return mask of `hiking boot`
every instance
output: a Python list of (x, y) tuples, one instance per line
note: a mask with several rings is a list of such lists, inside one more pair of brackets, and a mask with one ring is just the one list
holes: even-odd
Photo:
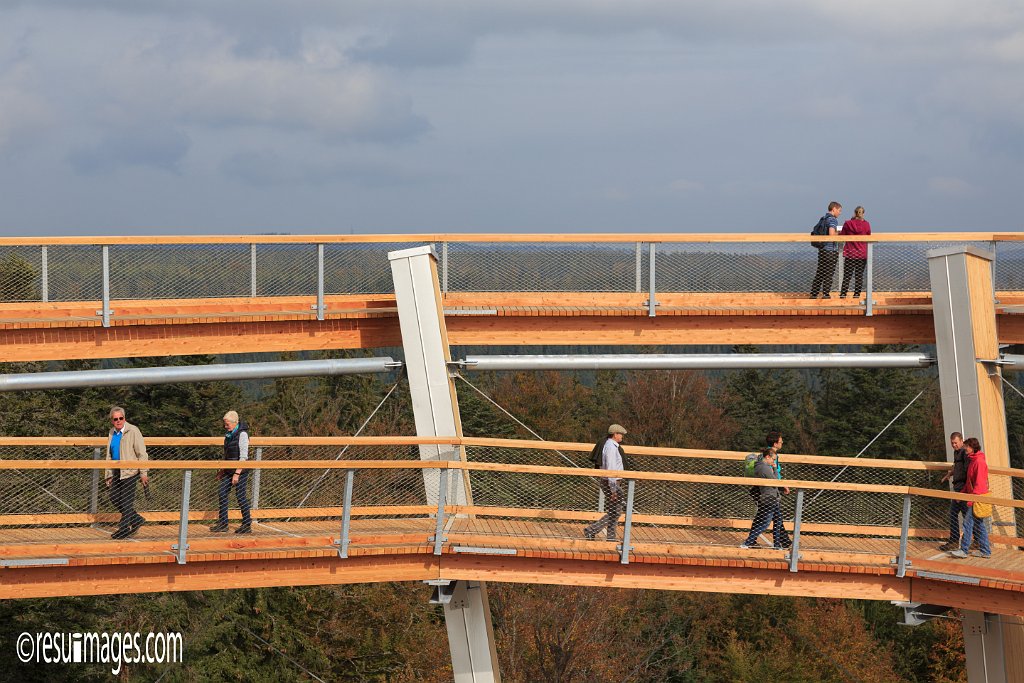
[(590, 540), (595, 540), (596, 533), (588, 527), (585, 527), (583, 532), (585, 539)]
[(745, 549), (761, 549), (764, 547), (755, 542), (751, 544), (744, 543), (739, 546), (740, 548)]
[(227, 532), (228, 528), (228, 523), (218, 523), (210, 527), (210, 531), (216, 533)]
[(950, 542), (946, 542), (938, 547), (939, 550), (946, 552), (955, 551), (959, 546), (957, 543)]
[(986, 559), (991, 559), (991, 552), (986, 554), (980, 551), (981, 550), (971, 551), (970, 554), (971, 556), (978, 557)]
[(787, 550), (792, 548), (792, 541), (787, 541), (782, 544), (772, 546), (776, 549), (782, 549)]
[(243, 524), (234, 532), (237, 534), (251, 534), (251, 524)]
[(962, 550), (958, 549), (957, 550), (950, 552), (950, 557), (960, 559), (968, 558), (968, 554)]
[(133, 533), (131, 525), (127, 526), (120, 527), (115, 531), (111, 534), (111, 538), (117, 540), (123, 539), (129, 537)]

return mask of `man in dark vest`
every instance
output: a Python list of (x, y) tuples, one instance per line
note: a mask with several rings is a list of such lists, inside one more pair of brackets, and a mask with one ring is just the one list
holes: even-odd
[[(237, 468), (228, 468), (218, 471), (219, 489), (219, 518), (217, 524), (211, 527), (211, 532), (226, 532), (228, 528), (228, 505), (230, 490), (234, 488), (237, 501), (240, 507), (242, 516), (242, 525), (234, 532), (238, 534), (251, 534), (251, 526), (250, 505), (246, 494), (249, 470)], [(246, 424), (240, 423), (237, 411), (231, 410), (223, 416), (223, 424), (226, 431), (224, 446), (224, 460), (245, 462), (248, 458), (249, 437)]]

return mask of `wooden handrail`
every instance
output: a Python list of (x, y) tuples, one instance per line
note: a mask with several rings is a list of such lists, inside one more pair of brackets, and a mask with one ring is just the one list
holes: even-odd
[(124, 245), (137, 246), (155, 245), (270, 244), (354, 244), (447, 242), (452, 243), (599, 243), (603, 244), (647, 242), (664, 243), (806, 243), (813, 241), (898, 242), (1024, 241), (1024, 233), (983, 231), (975, 232), (896, 232), (862, 236), (810, 236), (809, 230), (790, 233), (552, 233), (465, 233), (374, 234), (352, 235), (325, 234), (321, 235), (224, 235), (96, 236), (0, 237), (0, 246)]
[[(363, 470), (386, 469), (407, 469), (418, 470), (441, 469), (598, 478), (606, 477), (609, 470), (550, 466), (476, 462), (407, 460), (298, 460), (224, 461), (204, 460), (155, 461), (120, 460), (120, 467), (131, 469), (163, 470), (272, 469), (352, 469)], [(778, 485), (794, 489), (911, 495), (941, 499), (984, 502), (1003, 507), (1024, 508), (1024, 500), (1007, 499), (906, 486), (865, 484), (829, 481), (779, 480)], [(629, 471), (621, 473), (622, 478), (644, 481), (655, 481), (675, 483), (700, 483), (720, 485), (764, 486), (766, 479), (760, 478), (657, 472)], [(104, 460), (0, 460), (0, 470), (92, 470), (109, 469), (112, 462)]]
[[(441, 445), (582, 452), (589, 453), (594, 447), (593, 443), (540, 441), (509, 439), (465, 437), (461, 438), (434, 438), (407, 436), (354, 437), (344, 436), (314, 437), (266, 437), (252, 436), (249, 444), (254, 447), (327, 446)], [(800, 454), (782, 454), (783, 464), (805, 464), (867, 468), (944, 472), (952, 467), (951, 463), (939, 461), (896, 460)], [(735, 451), (636, 446), (626, 445), (628, 455), (742, 461), (750, 451)], [(0, 447), (20, 446), (24, 447), (77, 446), (106, 448), (107, 437), (72, 436), (68, 437), (0, 437)], [(222, 446), (222, 437), (145, 437), (147, 446), (176, 447)], [(989, 468), (992, 474), (1024, 477), (1024, 470), (1004, 468)]]

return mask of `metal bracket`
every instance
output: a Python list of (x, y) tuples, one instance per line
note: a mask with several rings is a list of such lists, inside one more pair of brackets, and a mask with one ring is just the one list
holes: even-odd
[(483, 547), (461, 546), (456, 546), (451, 549), (456, 553), (467, 553), (493, 555), (517, 555), (518, 551), (514, 548), (495, 548)]
[(10, 568), (15, 567), (57, 566), (61, 566), (70, 564), (68, 558), (25, 558), (21, 559), (12, 559), (0, 560), (0, 567)]

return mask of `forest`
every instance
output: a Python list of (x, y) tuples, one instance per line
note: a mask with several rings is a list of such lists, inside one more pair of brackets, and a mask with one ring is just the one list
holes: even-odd
[[(966, 681), (961, 626), (956, 611), (914, 629), (896, 624), (901, 612), (887, 603), (718, 594), (490, 584), (490, 602), (502, 675), (505, 681)], [(757, 448), (770, 428), (784, 432), (787, 452), (855, 456), (898, 412), (911, 405), (867, 450), (864, 457), (931, 460), (946, 458), (936, 373), (928, 370), (764, 370), (717, 372), (680, 371), (469, 374), (457, 387), (465, 435), (533, 438), (484, 395), (547, 440), (594, 442), (613, 421), (630, 430), (624, 445), (746, 450)], [(382, 582), (375, 584), (0, 601), (0, 666), (23, 681), (52, 680), (53, 669), (23, 667), (9, 644), (23, 631), (179, 630), (184, 634), (185, 662), (178, 665), (125, 667), (123, 681), (270, 681), (321, 680), (399, 682), (452, 680), (442, 609), (429, 603), (429, 585)], [(228, 409), (237, 409), (256, 436), (353, 435), (395, 383), (398, 387), (366, 426), (363, 435), (414, 435), (411, 406), (400, 374), (227, 383), (223, 382), (0, 394), (0, 434), (7, 436), (104, 435), (110, 405), (121, 404), (146, 436), (221, 436), (220, 416)], [(1006, 401), (1013, 466), (1024, 463), (1024, 434), (1015, 428), (1024, 416), (1024, 399), (1008, 391)], [(112, 367), (109, 361), (1, 364), (6, 373)], [(257, 360), (206, 356), (116, 361), (112, 365), (131, 367)], [(110, 677), (105, 667), (78, 666), (62, 671), (63, 680), (100, 680)], [(647, 348), (632, 352), (665, 352), (671, 349)], [(295, 358), (267, 354), (262, 360)], [(456, 356), (479, 349), (456, 349)]]

